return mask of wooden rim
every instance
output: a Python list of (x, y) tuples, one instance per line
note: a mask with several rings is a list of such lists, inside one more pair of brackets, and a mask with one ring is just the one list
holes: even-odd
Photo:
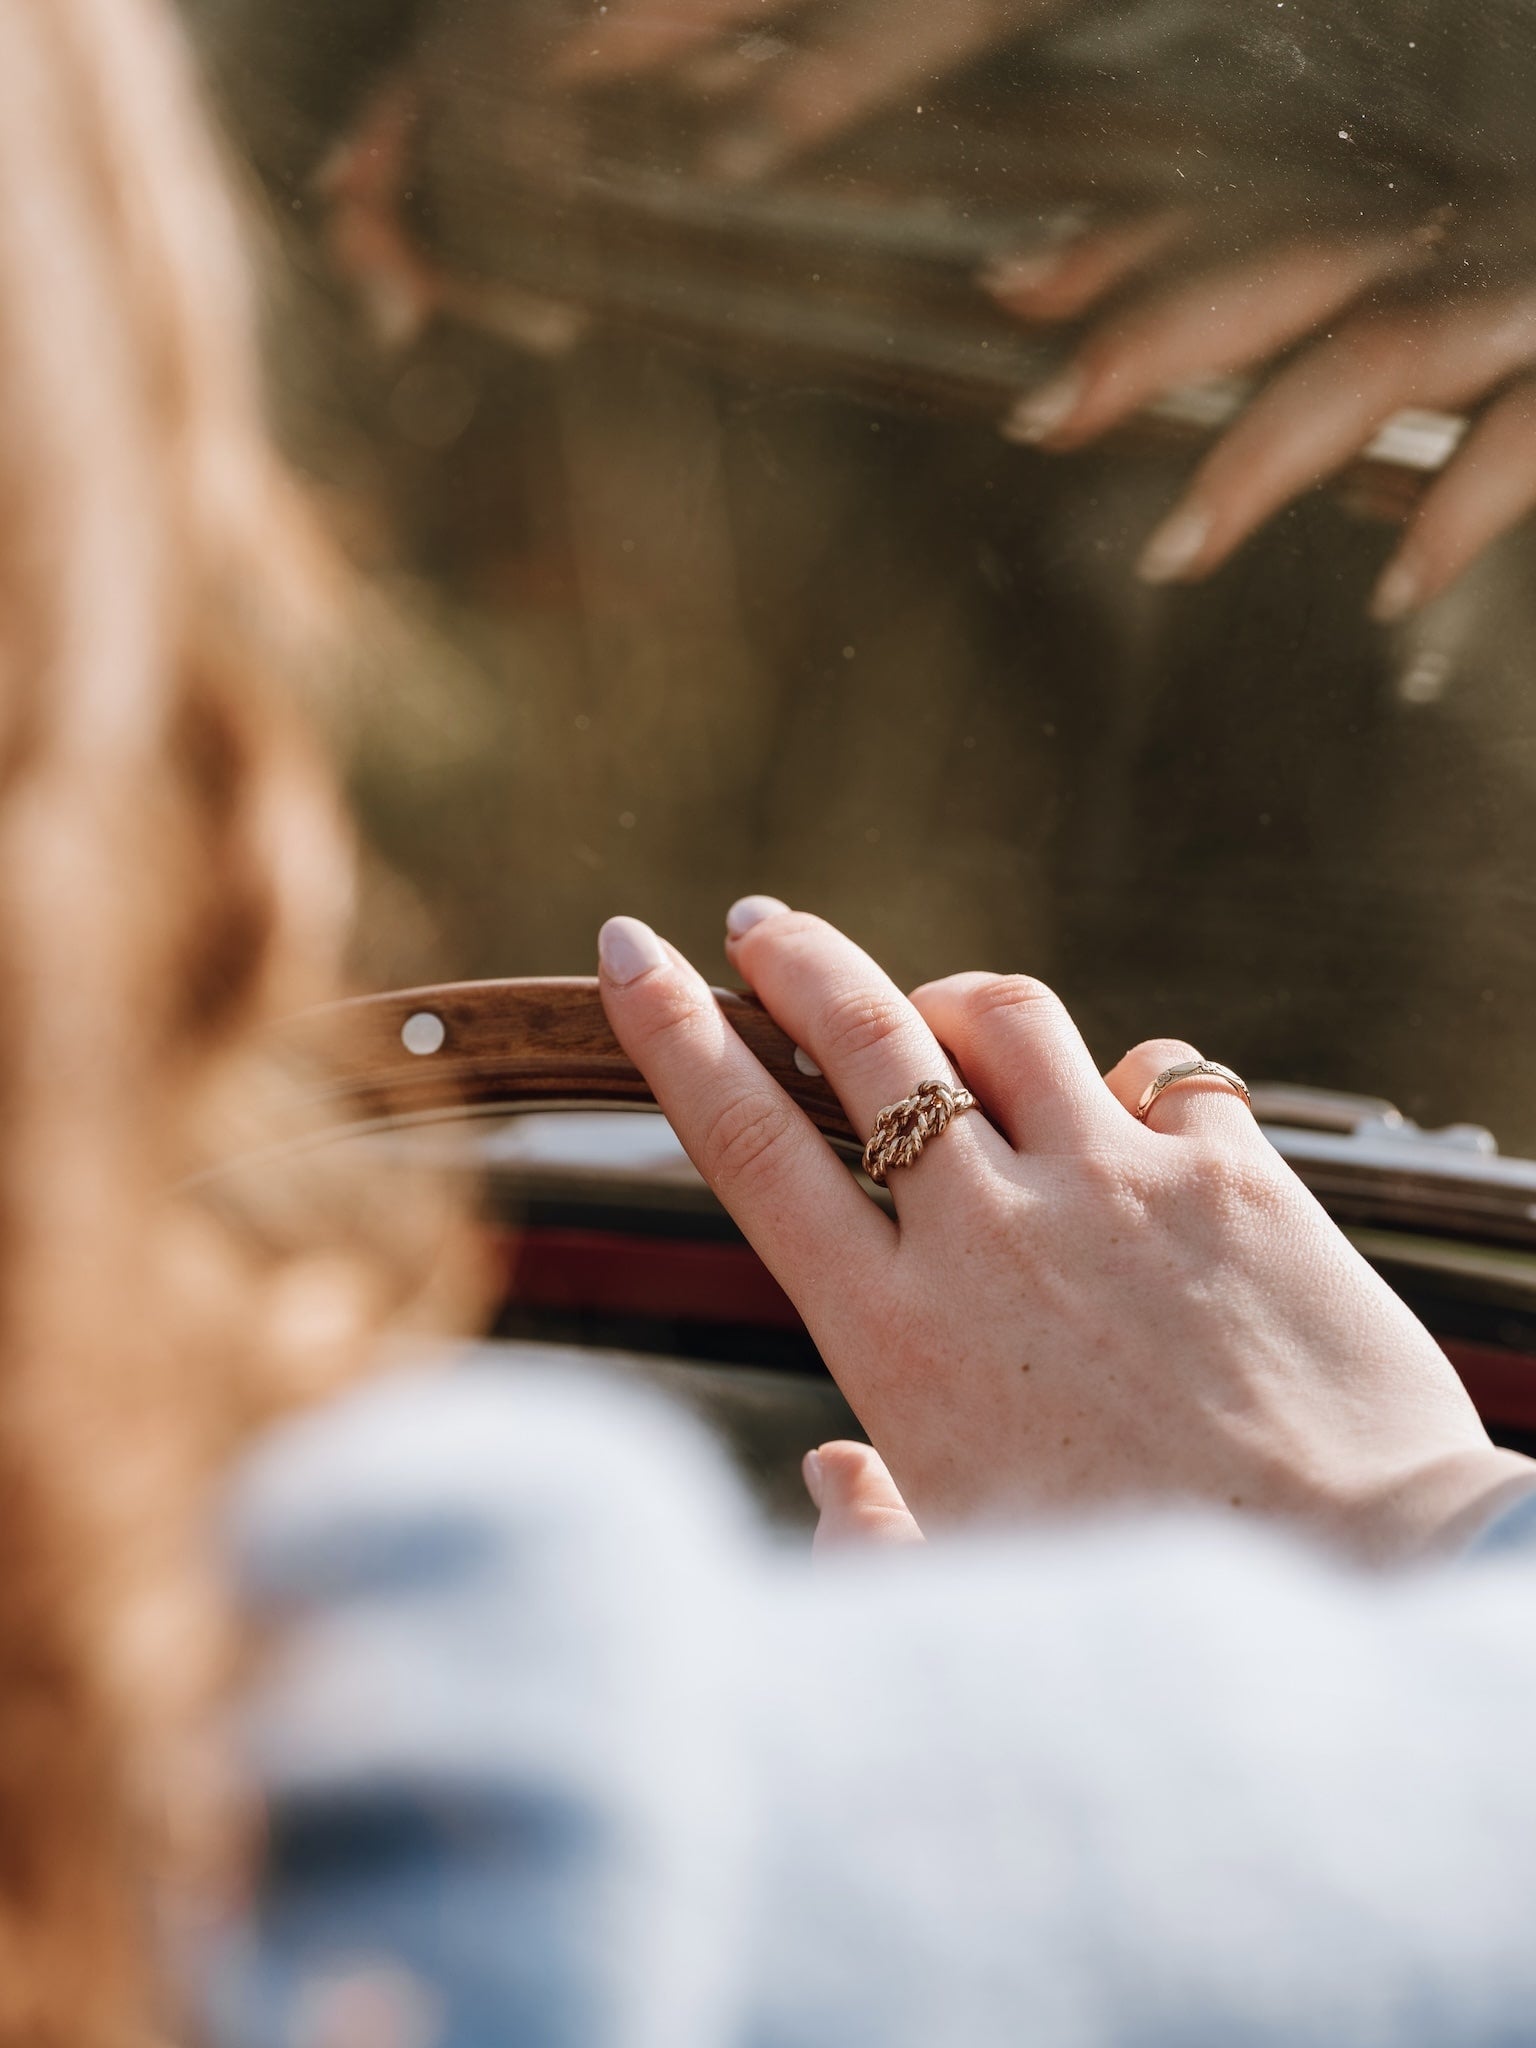
[[(345, 1125), (467, 1110), (559, 1104), (571, 1106), (655, 1105), (654, 1095), (611, 1033), (595, 977), (469, 981), (361, 997), (309, 1013), (292, 1027), (292, 1042), (317, 1054), (321, 1076), (312, 1092), (316, 1105)], [(853, 1145), (857, 1138), (827, 1081), (797, 1068), (794, 1045), (753, 996), (740, 992), (712, 990), (716, 1002), (750, 1051), (827, 1137)]]

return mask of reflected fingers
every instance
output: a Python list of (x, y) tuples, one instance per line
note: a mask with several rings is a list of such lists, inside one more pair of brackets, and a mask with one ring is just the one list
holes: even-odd
[(786, 56), (772, 68), (738, 128), (724, 131), (704, 157), (705, 169), (723, 178), (743, 180), (760, 176), (839, 134), (917, 85), (961, 66), (995, 41), (1000, 33), (996, 0), (950, 0), (941, 8), (926, 0), (879, 0), (876, 5), (841, 16), (834, 9), (824, 17), (830, 23), (820, 41)]
[(1192, 217), (1187, 211), (1173, 210), (1065, 236), (1052, 247), (995, 260), (978, 278), (982, 287), (1022, 320), (1050, 322), (1075, 319), (1122, 281), (1157, 258), (1188, 231)]
[(1012, 438), (1062, 449), (1077, 447), (1118, 424), (1171, 389), (1264, 362), (1355, 301), (1368, 286), (1422, 259), (1422, 253), (1396, 236), (1343, 244), (1301, 245), (1198, 276), (1135, 306), (1091, 335), (1063, 374), (1018, 402), (1002, 428)]
[(1454, 459), (1422, 499), (1399, 550), (1383, 572), (1372, 598), (1372, 614), (1383, 623), (1398, 620), (1446, 590), (1488, 545), (1536, 509), (1536, 383), (1524, 381), (1502, 396), (1476, 422)]
[(549, 65), (552, 79), (576, 85), (591, 85), (643, 75), (680, 61), (709, 45), (724, 30), (750, 22), (756, 29), (793, 11), (799, 0), (766, 7), (761, 0), (612, 0), (599, 18), (571, 35)]
[(1251, 405), (1198, 469), (1186, 495), (1147, 544), (1139, 570), (1148, 581), (1196, 580), (1219, 565), (1270, 516), (1357, 456), (1392, 415), (1408, 406), (1454, 407), (1466, 404), (1536, 358), (1536, 294), (1523, 293), (1490, 305), (1480, 300), (1437, 311), (1407, 307), (1361, 319), (1281, 373)]

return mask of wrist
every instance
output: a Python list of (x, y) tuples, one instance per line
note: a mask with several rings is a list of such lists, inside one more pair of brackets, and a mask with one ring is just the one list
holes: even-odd
[(1524, 1496), (1536, 1491), (1536, 1460), (1488, 1442), (1441, 1456), (1360, 1503), (1350, 1518), (1355, 1545), (1369, 1561), (1384, 1565), (1405, 1564), (1455, 1556), (1467, 1550), (1496, 1518)]

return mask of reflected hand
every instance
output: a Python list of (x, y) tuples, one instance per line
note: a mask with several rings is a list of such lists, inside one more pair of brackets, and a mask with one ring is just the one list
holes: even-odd
[(444, 281), (406, 230), (400, 207), (417, 117), (416, 94), (408, 75), (401, 73), (388, 77), (369, 97), (346, 137), (337, 144), (318, 176), (319, 194), (327, 204), (326, 239), (332, 262), (362, 304), (378, 339), (391, 346), (406, 346), (441, 308)]
[(1131, 1113), (1148, 1081), (1189, 1049), (1168, 1040), (1139, 1046), (1102, 1079), (1062, 1004), (1031, 980), (973, 973), (934, 984), (908, 1000), (850, 940), (819, 920), (754, 897), (732, 911), (728, 953), (773, 1016), (828, 1076), (858, 1130), (926, 1079), (950, 1077), (949, 1048), (983, 1107), (954, 1121), (913, 1166), (892, 1172), (894, 1219), (871, 1202), (816, 1130), (746, 1049), (689, 963), (634, 919), (611, 920), (602, 937), (602, 988), (609, 1019), (702, 1173), (796, 1305), (922, 1529), (983, 1517), (1171, 1496), (1295, 1519), (1377, 1558), (1446, 1540), (1500, 1490), (1529, 1483), (1531, 1465), (1492, 1446), (1444, 1353), (1338, 1231), (1265, 1139), (1239, 1096), (1217, 1083), (1188, 1083), (1160, 1097), (1149, 1128)]
[[(379, 343), (394, 350), (406, 347), (441, 314), (477, 317), (476, 289), (442, 271), (409, 230), (404, 214), (418, 114), (416, 85), (408, 70), (387, 76), (367, 100), (317, 176), (318, 194), (326, 204), (325, 242), (334, 267), (357, 299)], [(577, 306), (503, 286), (497, 293), (497, 328), (502, 337), (533, 355), (550, 358), (562, 355), (582, 337), (587, 317)]]
[[(1428, 273), (1432, 244), (1418, 231), (1299, 242), (1218, 266), (1131, 300), (1088, 334), (1068, 370), (1017, 406), (1003, 429), (1016, 438), (1063, 451), (1083, 445), (1174, 386), (1258, 366), (1324, 329), (1327, 333), (1283, 367), (1202, 462), (1179, 504), (1151, 537), (1140, 570), (1150, 582), (1194, 581), (1214, 570), (1272, 514), (1362, 453), (1393, 414), (1408, 408), (1461, 409), (1492, 399), (1452, 461), (1425, 493), (1376, 591), (1372, 610), (1384, 620), (1400, 617), (1445, 589), (1491, 541), (1536, 507), (1536, 329), (1536, 289), (1455, 288), (1453, 270)], [(1168, 249), (1181, 233), (1183, 217), (1170, 215), (1086, 238), (1047, 261), (998, 266), (987, 281), (995, 295), (1024, 319), (1076, 318)]]
[(731, 102), (731, 118), (706, 151), (703, 169), (725, 179), (757, 179), (916, 91), (919, 95), (999, 43), (1062, 10), (1065, 0), (793, 0), (612, 0), (599, 19), (572, 36), (556, 61), (553, 74), (567, 84), (594, 85), (660, 74), (700, 97)]

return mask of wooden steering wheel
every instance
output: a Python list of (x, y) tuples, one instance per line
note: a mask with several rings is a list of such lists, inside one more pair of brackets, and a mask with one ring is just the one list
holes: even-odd
[[(440, 1112), (535, 1107), (655, 1106), (655, 1097), (612, 1035), (595, 978), (468, 981), (360, 998), (316, 1015), (339, 1041), (332, 1078), (319, 1096), (344, 1123)], [(753, 996), (716, 989), (716, 999), (745, 1044), (826, 1136), (857, 1151), (859, 1142), (828, 1082), (797, 1067), (793, 1044)]]

